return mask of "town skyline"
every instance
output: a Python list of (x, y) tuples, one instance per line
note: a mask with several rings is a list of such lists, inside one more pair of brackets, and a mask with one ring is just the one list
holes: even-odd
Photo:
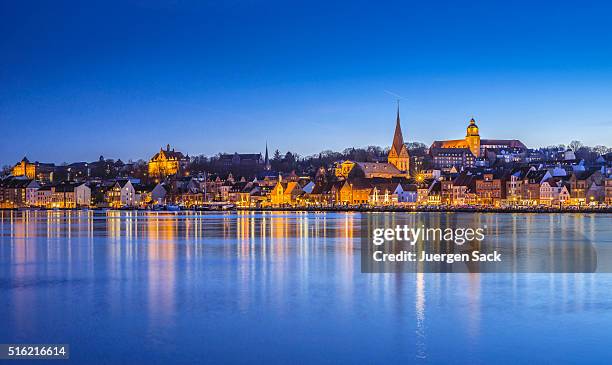
[[(283, 150), (274, 146), (267, 140), (265, 140), (262, 150), (248, 150), (243, 146), (242, 150), (222, 150), (211, 153), (193, 153), (182, 148), (178, 145), (173, 143), (168, 143), (160, 145), (158, 149), (163, 150), (166, 145), (177, 146), (189, 156), (193, 157), (202, 156), (212, 158), (221, 154), (246, 153), (259, 153), (263, 156), (268, 148), (271, 159), (274, 152), (278, 151), (283, 155), (289, 152), (296, 154), (302, 158), (307, 158), (315, 156), (320, 153), (328, 151), (333, 152), (342, 152), (348, 149), (366, 149), (369, 147), (376, 147), (388, 151), (391, 147), (391, 143), (376, 144), (372, 143), (364, 145), (348, 145), (339, 149), (327, 148), (323, 147), (314, 153), (302, 154), (297, 151), (289, 149)], [(86, 162), (97, 161), (101, 156), (106, 159), (130, 161), (148, 161), (151, 156), (157, 149), (151, 149), (146, 156), (117, 156), (114, 154), (109, 154), (90, 152), (86, 155), (94, 156), (90, 158), (83, 158), (78, 156), (73, 160), (52, 160), (43, 158), (39, 158), (25, 151), (21, 154), (17, 153), (14, 155), (21, 156), (12, 160), (2, 161), (0, 158), (0, 167), (12, 167), (16, 161), (21, 161), (24, 157), (31, 161), (48, 162), (58, 164), (80, 162)], [(534, 146), (527, 145), (528, 148), (535, 150), (548, 148), (554, 146), (563, 146), (572, 150), (571, 143), (575, 142), (579, 142), (581, 147), (606, 147), (612, 150), (612, 147), (605, 144), (589, 145), (584, 143), (579, 139), (573, 139), (566, 142), (554, 143), (546, 145)], [(440, 139), (449, 139), (457, 136), (460, 130), (448, 132), (441, 134), (450, 138), (438, 138), (428, 143), (423, 141), (415, 140), (403, 140), (406, 145), (411, 143), (422, 144), (428, 147)], [(406, 134), (405, 120), (402, 118), (402, 128)], [(389, 131), (395, 124), (389, 122)], [(7, 154), (3, 154), (2, 157), (6, 158)], [(399, 111), (399, 100), (398, 102), (398, 113)]]
[[(93, 162), (98, 161), (100, 157), (111, 160), (121, 160), (125, 162), (136, 162), (141, 161), (146, 163), (155, 151), (164, 150), (163, 146), (152, 150), (149, 156), (141, 157), (137, 158), (99, 154), (97, 158), (87, 159), (64, 160), (56, 161), (34, 158), (27, 153), (18, 158), (13, 161), (7, 161), (4, 163), (0, 163), (0, 168), (11, 168), (17, 163), (25, 158), (32, 162), (46, 162), (53, 163), (57, 165), (67, 164), (79, 162)], [(348, 146), (338, 150), (324, 149), (316, 153), (305, 155), (298, 154), (294, 151), (289, 150), (285, 151), (278, 149), (269, 149), (270, 159), (272, 160), (275, 152), (278, 151), (283, 156), (287, 153), (297, 154), (301, 159), (316, 157), (320, 153), (326, 152), (341, 153), (351, 149), (364, 150), (372, 147), (379, 148), (383, 151), (389, 151), (390, 145), (385, 146), (371, 145), (362, 146)], [(186, 151), (186, 154), (191, 157), (201, 157), (214, 158), (222, 154), (230, 155), (236, 153), (240, 155), (241, 151), (221, 151), (211, 154), (192, 154)], [(547, 146), (541, 146), (530, 148), (536, 150), (562, 146), (567, 149), (571, 149), (569, 143), (560, 143)], [(582, 141), (574, 140), (573, 142), (579, 142), (582, 147), (590, 148), (602, 146), (612, 150), (612, 147), (605, 145), (590, 146), (582, 144)], [(405, 145), (416, 144), (425, 144), (419, 141), (405, 141)], [(263, 151), (248, 151), (246, 152), (258, 153), (264, 156), (265, 152), (265, 145)]]

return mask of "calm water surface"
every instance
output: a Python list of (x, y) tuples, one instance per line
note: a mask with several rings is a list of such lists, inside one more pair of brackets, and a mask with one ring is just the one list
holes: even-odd
[[(610, 363), (612, 359), (612, 274), (362, 274), (360, 268), (359, 213), (247, 213), (193, 214), (75, 211), (71, 212), (5, 212), (0, 212), (0, 343), (70, 343), (72, 363), (255, 363), (385, 363)], [(540, 239), (554, 240), (558, 226), (578, 233), (601, 247), (612, 245), (612, 217), (603, 215), (466, 214), (462, 219), (482, 221), (491, 227), (503, 227), (501, 235), (513, 240), (518, 229)]]

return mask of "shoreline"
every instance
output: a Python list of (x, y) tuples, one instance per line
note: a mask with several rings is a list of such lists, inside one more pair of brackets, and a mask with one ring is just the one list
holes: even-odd
[(267, 207), (263, 208), (241, 207), (237, 207), (230, 209), (223, 209), (215, 210), (196, 208), (182, 209), (177, 211), (171, 210), (127, 209), (91, 208), (55, 208), (51, 209), (45, 208), (0, 208), (0, 211), (77, 211), (81, 210), (102, 211), (108, 210), (115, 211), (132, 211), (155, 212), (162, 212), (166, 213), (173, 212), (230, 212), (234, 211), (251, 212), (359, 212), (363, 213), (372, 212), (400, 212), (417, 213), (422, 212), (426, 213), (430, 212), (451, 213), (528, 213), (532, 214), (547, 213), (601, 213), (608, 214), (612, 213), (612, 207), (598, 208), (530, 208), (524, 207), (502, 208), (494, 208), (474, 207), (470, 208), (462, 207), (458, 208), (450, 207)]
[(580, 209), (556, 208), (534, 208), (530, 209), (526, 208), (460, 208), (446, 207), (442, 208), (424, 207), (386, 207), (374, 208), (370, 207), (366, 208), (354, 207), (289, 207), (285, 208), (281, 207), (271, 208), (248, 208), (243, 207), (235, 209), (238, 211), (262, 211), (307, 212), (408, 212), (412, 213), (427, 212), (462, 213), (608, 213), (612, 213), (612, 207), (600, 208), (584, 208)]

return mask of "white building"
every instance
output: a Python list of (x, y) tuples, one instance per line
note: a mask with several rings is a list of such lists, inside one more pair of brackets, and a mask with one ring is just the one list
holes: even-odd
[(151, 200), (153, 204), (158, 205), (165, 205), (166, 203), (166, 197), (168, 193), (167, 187), (162, 183), (158, 183), (151, 192)]
[(28, 205), (34, 207), (50, 207), (52, 199), (52, 188), (49, 186), (43, 186), (38, 189), (29, 195)]
[(112, 208), (133, 207), (137, 206), (139, 202), (138, 196), (130, 180), (117, 180), (113, 186), (107, 191), (106, 195), (106, 199), (109, 204)]
[(570, 193), (568, 189), (568, 185), (563, 183), (560, 179), (549, 178), (541, 184), (540, 189), (540, 202), (545, 205), (555, 205), (560, 203), (564, 204), (569, 201), (570, 197)]
[(540, 202), (545, 205), (551, 205), (558, 202), (561, 188), (559, 181), (551, 178), (541, 183), (540, 188)]
[(418, 197), (417, 186), (412, 184), (407, 184), (405, 187), (400, 184), (394, 193), (398, 196), (397, 197), (399, 203), (417, 203)]
[(66, 208), (89, 207), (91, 202), (91, 189), (84, 183), (62, 183), (51, 188), (51, 199), (50, 203), (46, 205), (47, 207), (58, 208)]

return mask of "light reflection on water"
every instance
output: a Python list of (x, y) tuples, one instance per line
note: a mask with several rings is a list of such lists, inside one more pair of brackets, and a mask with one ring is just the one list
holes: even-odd
[[(601, 362), (612, 355), (607, 347), (612, 316), (612, 276), (605, 274), (361, 274), (359, 256), (360, 215), (356, 213), (223, 213), (213, 214), (110, 211), (31, 211), (19, 212), (1, 211), (0, 216), (0, 308), (0, 343), (70, 343), (74, 363), (86, 363), (100, 356), (106, 362), (191, 363), (195, 361), (226, 362), (371, 362), (395, 361), (425, 363), (470, 362), (482, 363), (549, 362)], [(459, 214), (457, 218), (494, 228), (495, 234), (517, 246), (530, 244), (520, 237), (554, 240), (589, 239), (601, 246), (612, 245), (610, 216), (588, 215)], [(435, 222), (445, 213), (431, 213), (427, 218)]]

